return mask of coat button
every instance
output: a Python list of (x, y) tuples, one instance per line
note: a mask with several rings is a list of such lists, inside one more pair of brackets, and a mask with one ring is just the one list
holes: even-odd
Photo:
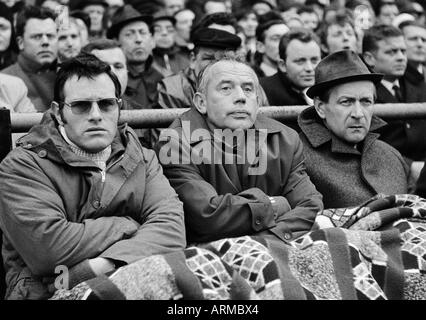
[(286, 240), (290, 240), (291, 238), (291, 234), (287, 233), (286, 234), (285, 232), (284, 237)]
[(38, 150), (38, 156), (42, 158), (46, 157), (47, 155), (47, 151), (43, 149), (42, 148), (39, 152)]
[(95, 200), (94, 202), (93, 200), (93, 206), (96, 210), (97, 209), (100, 207), (100, 201), (99, 200)]
[(256, 219), (255, 222), (256, 225), (260, 225), (261, 224), (261, 220), (260, 219)]
[(408, 128), (409, 130), (411, 126), (408, 122), (406, 125), (407, 130)]

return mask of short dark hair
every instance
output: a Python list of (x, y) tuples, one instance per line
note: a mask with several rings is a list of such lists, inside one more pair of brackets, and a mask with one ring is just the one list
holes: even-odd
[(403, 34), (401, 30), (393, 26), (387, 25), (375, 25), (366, 31), (363, 38), (362, 45), (362, 53), (369, 52), (375, 52), (378, 48), (377, 42), (388, 38), (399, 37), (403, 37)]
[(389, 5), (393, 5), (398, 6), (396, 2), (393, 0), (377, 0), (379, 1), (372, 2), (372, 4), (373, 10), (376, 16), (380, 15), (381, 10), (383, 6)]
[(22, 10), (18, 12), (16, 20), (16, 36), (23, 36), (25, 29), (25, 27), (29, 19), (33, 18), (43, 20), (47, 19), (51, 19), (55, 22), (56, 17), (55, 13), (49, 9), (40, 7), (32, 6), (24, 6)]
[(310, 30), (306, 28), (296, 28), (291, 30), (287, 33), (280, 39), (279, 46), (279, 55), (281, 59), (285, 60), (286, 58), (286, 51), (289, 44), (292, 40), (298, 40), (304, 43), (308, 43), (312, 41), (316, 42), (320, 47), (320, 43), (318, 38), (315, 33)]
[(327, 42), (328, 33), (330, 26), (334, 25), (338, 25), (342, 27), (343, 27), (347, 24), (349, 24), (355, 32), (355, 25), (352, 16), (348, 15), (346, 10), (344, 11), (338, 11), (335, 16), (330, 19), (329, 21), (325, 21), (325, 19), (321, 24), (321, 26), (318, 31), (318, 35), (322, 44), (326, 46)]
[(120, 48), (120, 47), (119, 43), (115, 40), (103, 38), (101, 39), (97, 39), (92, 41), (83, 47), (81, 51), (83, 52), (90, 53), (94, 50), (105, 50), (109, 49)]
[(111, 69), (111, 67), (106, 63), (102, 61), (92, 54), (86, 52), (82, 52), (75, 57), (67, 60), (62, 63), (56, 77), (54, 88), (54, 101), (60, 104), (64, 98), (63, 92), (64, 86), (67, 80), (76, 75), (79, 79), (83, 77), (91, 79), (104, 73), (108, 75), (114, 84), (115, 90), (115, 96), (119, 99), (121, 91), (121, 86), (117, 77)]

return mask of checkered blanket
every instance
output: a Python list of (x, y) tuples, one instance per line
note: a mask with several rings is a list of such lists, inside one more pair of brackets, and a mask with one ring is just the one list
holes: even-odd
[(382, 196), (378, 195), (357, 208), (331, 209), (319, 212), (311, 232), (287, 244), (271, 236), (248, 236), (226, 239), (189, 247), (181, 252), (148, 257), (121, 268), (109, 276), (101, 276), (82, 283), (70, 290), (58, 290), (51, 299), (274, 299), (426, 299), (426, 200), (412, 195)]

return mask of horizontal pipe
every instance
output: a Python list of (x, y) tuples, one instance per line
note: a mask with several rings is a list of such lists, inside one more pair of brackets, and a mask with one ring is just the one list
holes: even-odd
[[(167, 127), (178, 117), (189, 109), (144, 109), (140, 110), (121, 110), (120, 122), (127, 122), (132, 128), (163, 128)], [(426, 103), (411, 103), (407, 104), (378, 104), (374, 106), (374, 113), (379, 116), (385, 119), (418, 119), (422, 118), (426, 119)], [(279, 121), (292, 120), (296, 119), (300, 112), (308, 106), (271, 106), (260, 108), (260, 113), (267, 116), (275, 119)], [(34, 125), (39, 123), (42, 117), (43, 113), (11, 113), (11, 118), (12, 132), (16, 133), (21, 132), (26, 132)]]

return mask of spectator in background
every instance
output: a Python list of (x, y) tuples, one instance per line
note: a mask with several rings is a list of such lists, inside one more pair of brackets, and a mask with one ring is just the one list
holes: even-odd
[[(128, 73), (128, 84), (123, 98), (129, 102), (126, 106), (130, 109), (154, 109), (158, 102), (158, 95), (157, 86), (163, 76), (153, 65), (153, 60), (152, 51), (155, 46), (151, 31), (152, 16), (148, 15), (142, 15), (130, 5), (127, 5), (117, 10), (112, 20), (112, 24), (107, 33), (108, 38), (117, 40), (126, 57)], [(150, 129), (136, 129), (140, 142), (146, 147), (151, 147), (150, 141), (152, 141)]]
[(75, 11), (71, 11), (69, 15), (74, 18), (79, 30), (81, 42), (82, 47), (83, 46), (89, 43), (89, 32), (91, 24), (90, 16), (84, 12), (80, 10), (73, 10)]
[(175, 27), (176, 31), (175, 42), (177, 47), (179, 47), (180, 51), (188, 57), (188, 59), (193, 48), (193, 44), (191, 43), (190, 36), (191, 30), (195, 17), (195, 15), (193, 11), (189, 9), (183, 9), (176, 12), (174, 16), (176, 22)]
[[(256, 30), (257, 46), (255, 61), (253, 68), (260, 79), (260, 77), (270, 76), (276, 73), (278, 68), (279, 54), (279, 49), (278, 49), (280, 38), (290, 30), (285, 24), (281, 16), (273, 11), (259, 18), (259, 24)], [(260, 18), (262, 18), (262, 23), (260, 19)]]
[[(279, 53), (278, 72), (274, 75), (269, 77), (261, 78), (260, 83), (264, 90), (270, 105), (277, 106), (312, 105), (312, 100), (306, 95), (306, 91), (315, 83), (315, 68), (321, 59), (321, 52), (319, 40), (311, 30), (307, 29), (294, 29), (285, 34), (281, 39), (279, 43)], [(284, 123), (297, 131), (300, 131), (296, 121), (289, 121)]]
[(407, 79), (415, 83), (422, 82), (426, 82), (426, 72), (425, 68), (426, 60), (426, 27), (422, 25), (417, 22), (406, 22), (400, 24), (400, 29), (402, 30), (407, 47), (407, 55), (408, 61), (406, 73)]
[(82, 47), (82, 43), (79, 28), (75, 18), (69, 17), (67, 21), (69, 23), (63, 23), (59, 25), (58, 32), (58, 62), (62, 62), (67, 59), (72, 58), (76, 56), (80, 53)]
[(80, 2), (80, 5), (75, 9), (81, 10), (89, 15), (91, 23), (90, 24), (89, 37), (89, 41), (95, 39), (104, 38), (105, 36), (106, 30), (108, 26), (107, 14), (108, 4), (105, 0), (84, 0)]
[(315, 32), (318, 28), (320, 21), (320, 19), (317, 13), (312, 7), (308, 6), (303, 6), (297, 10), (297, 13), (300, 17), (303, 23), (303, 27), (307, 28)]
[(110, 22), (112, 17), (118, 9), (124, 6), (125, 2), (124, 0), (106, 0), (106, 1), (108, 5), (107, 13), (108, 21)]
[(399, 14), (399, 10), (397, 4), (394, 0), (380, 0), (376, 2), (376, 3), (373, 7), (376, 17), (376, 24), (379, 24), (392, 25), (393, 21)]
[(154, 17), (151, 27), (155, 44), (153, 51), (153, 55), (154, 61), (153, 65), (164, 77), (175, 74), (189, 66), (189, 57), (182, 53), (175, 44), (175, 38), (176, 32), (175, 27), (176, 21), (173, 16), (158, 15)]
[(174, 16), (175, 13), (185, 8), (185, 0), (162, 0), (163, 9), (164, 11), (164, 15), (170, 16)]
[(251, 7), (255, 13), (259, 16), (269, 12), (270, 11), (275, 9), (273, 5), (268, 1), (264, 0), (253, 0), (252, 3)]
[(258, 21), (257, 17), (255, 13), (252, 9), (241, 9), (235, 13), (235, 17), (240, 28), (240, 31), (243, 35), (243, 47), (245, 48), (247, 60), (250, 64), (254, 64), (254, 55), (256, 51), (256, 45), (257, 41), (256, 36), (256, 29), (258, 25)]
[(187, 108), (193, 105), (192, 101), (196, 86), (196, 79), (203, 68), (210, 63), (219, 59), (227, 52), (231, 52), (235, 53), (241, 44), (241, 40), (238, 36), (223, 30), (217, 30), (213, 28), (198, 28), (192, 34), (192, 41), (194, 44), (194, 49), (191, 55), (191, 61), (189, 67), (175, 75), (163, 79), (158, 85), (159, 101), (160, 108)]
[[(423, 81), (416, 85), (407, 80), (405, 73), (407, 65), (407, 57), (405, 40), (402, 31), (393, 26), (383, 25), (376, 25), (365, 32), (363, 42), (363, 56), (365, 61), (375, 72), (384, 74), (382, 81), (376, 84), (377, 92), (377, 103), (397, 103), (426, 102), (426, 85)], [(403, 120), (389, 120), (387, 125), (381, 128), (378, 132), (381, 134), (380, 139), (388, 143), (398, 150), (407, 160), (410, 164), (412, 176), (416, 181), (424, 164), (426, 156), (426, 136), (423, 131), (426, 126), (426, 120), (401, 119)]]
[(346, 50), (351, 50), (357, 52), (359, 52), (357, 35), (354, 24), (353, 20), (347, 14), (339, 13), (328, 21), (324, 21), (318, 33), (319, 33), (320, 38), (322, 46), (322, 50), (325, 55), (330, 54), (337, 51)]
[(126, 92), (127, 98), (134, 101), (145, 109), (151, 109), (157, 101), (157, 84), (163, 77), (160, 72), (153, 67), (153, 62), (152, 51), (154, 47), (154, 40), (151, 32), (152, 16), (139, 14), (131, 5), (126, 5), (117, 11), (112, 20), (112, 24), (107, 33), (108, 38), (112, 39), (116, 39), (119, 43), (126, 57), (129, 77), (128, 82), (128, 87)]
[(204, 13), (207, 15), (220, 12), (228, 12), (227, 7), (224, 0), (206, 0), (203, 5)]
[(326, 8), (330, 7), (330, 0), (306, 0), (304, 3), (304, 5), (313, 8), (313, 9), (317, 14), (320, 22), (324, 20), (324, 15)]
[(55, 20), (56, 16), (49, 10), (32, 6), (28, 6), (18, 13), (16, 27), (17, 40), (20, 51), (16, 62), (1, 72), (16, 76), (23, 80), (28, 89), (28, 96), (38, 111), (43, 112), (48, 109), (53, 98), (53, 89), (56, 76), (57, 58), (57, 33)]
[(17, 57), (18, 53), (18, 47), (16, 41), (16, 36), (15, 32), (14, 23), (13, 12), (5, 4), (0, 2), (0, 71), (16, 62)]

